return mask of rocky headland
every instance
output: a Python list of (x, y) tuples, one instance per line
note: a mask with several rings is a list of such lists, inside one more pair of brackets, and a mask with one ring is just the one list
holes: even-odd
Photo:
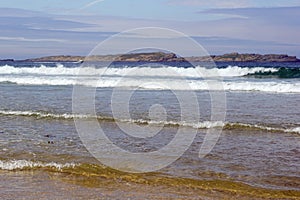
[(173, 53), (154, 52), (150, 53), (137, 53), (114, 55), (94, 55), (85, 57), (83, 56), (67, 56), (63, 55), (55, 56), (50, 56), (38, 58), (27, 59), (23, 61), (38, 62), (70, 62), (93, 61), (104, 61), (137, 62), (182, 62), (186, 60), (196, 62), (212, 61), (219, 62), (300, 62), (300, 60), (295, 56), (291, 56), (284, 54), (264, 54), (266, 55), (258, 54), (247, 54), (231, 53), (222, 55), (202, 56), (197, 57), (197, 56), (182, 58)]

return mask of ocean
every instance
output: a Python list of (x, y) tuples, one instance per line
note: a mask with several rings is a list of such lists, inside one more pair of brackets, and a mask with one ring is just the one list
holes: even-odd
[[(218, 62), (213, 68), (206, 63), (189, 64), (180, 62), (167, 63), (116, 62), (107, 67), (103, 62), (80, 63), (64, 62), (0, 62), (0, 174), (1, 178), (0, 195), (2, 199), (162, 199), (300, 199), (300, 63), (292, 63)], [(157, 152), (176, 140), (176, 144), (162, 153), (149, 156), (152, 152)], [(208, 137), (212, 141), (208, 151), (201, 149)], [(108, 145), (108, 140), (128, 154), (122, 154)], [(105, 138), (95, 131), (94, 127), (101, 128)], [(79, 104), (85, 101), (94, 105)], [(185, 133), (177, 137), (179, 130)], [(220, 87), (215, 86), (216, 81)]]

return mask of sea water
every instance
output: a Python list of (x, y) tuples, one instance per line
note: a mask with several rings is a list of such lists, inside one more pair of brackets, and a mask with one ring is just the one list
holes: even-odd
[[(299, 107), (300, 95), (300, 63), (218, 63), (213, 68), (201, 63), (192, 66), (181, 63), (115, 63), (107, 68), (105, 63), (86, 63), (83, 69), (80, 63), (65, 63), (1, 62), (0, 68), (0, 156), (1, 196), (5, 198), (85, 198), (183, 198), (188, 197), (233, 198), (237, 196), (247, 199), (262, 198), (300, 198), (300, 111)], [(183, 127), (191, 131), (198, 131), (189, 149), (174, 163), (156, 172), (138, 174), (119, 171), (106, 166), (91, 155), (78, 133), (73, 119), (90, 119), (86, 113), (74, 113), (72, 109), (73, 89), (77, 85), (90, 89), (95, 89), (95, 117), (109, 139), (122, 148), (130, 152), (153, 152), (165, 146), (174, 138), (178, 129)], [(176, 95), (191, 92), (196, 95), (199, 106), (199, 118), (195, 121), (190, 122), (182, 120), (182, 106)], [(128, 103), (129, 115), (114, 115), (112, 108), (112, 100), (116, 86), (119, 93), (132, 91), (132, 95)], [(212, 100), (211, 91), (225, 93), (226, 117), (220, 121), (212, 121)], [(209, 129), (214, 128), (223, 128), (220, 137), (211, 152), (203, 158), (199, 158), (199, 150)], [(129, 130), (136, 125), (141, 127), (142, 132), (162, 127), (161, 131), (153, 137), (147, 138), (132, 137), (122, 131), (120, 124)], [(154, 119), (148, 115), (152, 105), (162, 105), (167, 117)], [(208, 88), (208, 81), (219, 80), (223, 88)], [(109, 160), (120, 160), (116, 154), (111, 153)], [(194, 109), (193, 104), (183, 102), (188, 109)], [(180, 87), (187, 82), (189, 89)], [(169, 69), (176, 73), (168, 73)], [(157, 190), (164, 191), (157, 194)]]

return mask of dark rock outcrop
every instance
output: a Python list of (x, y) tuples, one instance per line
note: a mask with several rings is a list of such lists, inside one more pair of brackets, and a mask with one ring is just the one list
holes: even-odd
[(13, 62), (15, 60), (13, 59), (0, 59), (0, 62)]

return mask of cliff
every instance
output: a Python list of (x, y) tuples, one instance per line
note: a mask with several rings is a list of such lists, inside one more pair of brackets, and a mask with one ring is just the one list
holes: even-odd
[[(94, 55), (86, 57), (82, 56), (67, 56), (63, 55), (57, 56), (51, 56), (31, 59), (24, 60), (26, 61), (37, 62), (76, 62), (84, 60), (87, 61), (112, 61), (135, 62), (181, 62), (185, 60), (184, 58), (178, 57), (173, 53), (154, 52), (152, 53), (139, 53), (116, 55)], [(230, 54), (219, 55), (215, 55), (204, 57), (187, 57), (186, 59), (189, 61), (199, 62), (204, 61), (228, 62), (300, 62), (300, 60), (295, 56), (290, 56), (283, 54), (267, 54), (263, 55), (259, 54), (250, 54), (228, 53)]]

